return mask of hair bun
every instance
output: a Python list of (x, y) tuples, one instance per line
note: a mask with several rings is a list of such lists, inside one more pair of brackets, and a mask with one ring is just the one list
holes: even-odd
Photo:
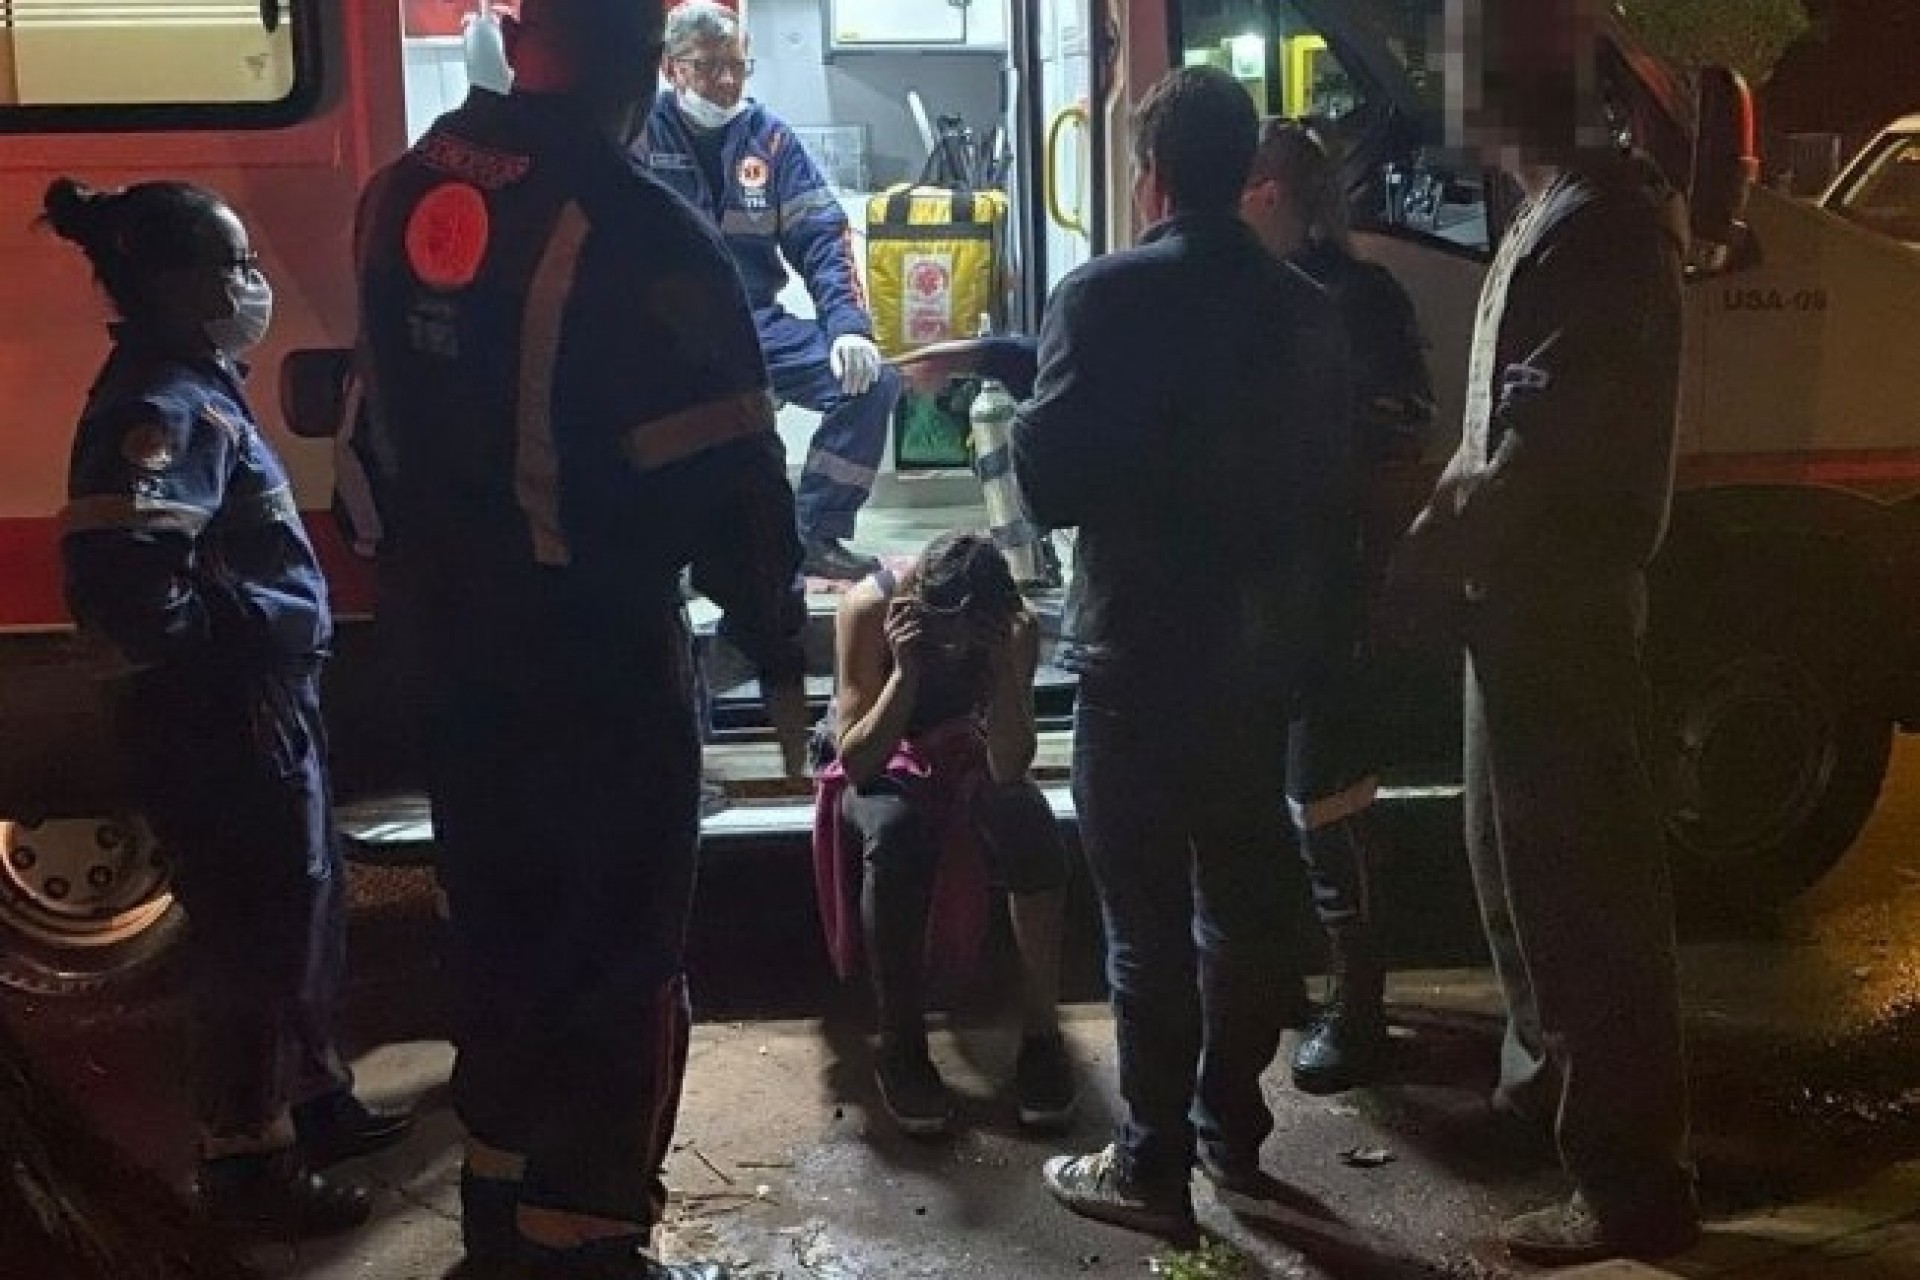
[(112, 198), (70, 177), (60, 177), (50, 183), (43, 197), (43, 215), (47, 224), (62, 238), (85, 246), (90, 243), (98, 229), (102, 207)]

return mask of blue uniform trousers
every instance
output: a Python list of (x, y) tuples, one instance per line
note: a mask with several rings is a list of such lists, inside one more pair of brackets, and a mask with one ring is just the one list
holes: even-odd
[(891, 415), (903, 387), (893, 366), (884, 364), (873, 386), (859, 396), (845, 396), (830, 366), (830, 342), (819, 324), (774, 307), (757, 312), (755, 317), (775, 396), (824, 415), (812, 438), (796, 495), (797, 524), (803, 537), (845, 539), (853, 536), (857, 514), (871, 493), (884, 452)]
[(687, 634), (670, 607), (643, 627), (599, 627), (558, 606), (438, 662), (431, 716), (431, 785), (442, 882), (449, 899), (458, 1000), (453, 1101), (474, 1140), (525, 1161), (515, 1198), (521, 1216), (544, 1209), (629, 1223), (642, 1235), (665, 1208), (659, 1172), (671, 1139), (688, 1044), (689, 1014), (682, 964), (697, 852), (699, 751)]
[(174, 860), (174, 888), (189, 917), (196, 1084), (203, 1131), (221, 1150), (267, 1149), (291, 1139), (286, 1107), (351, 1087), (351, 1078), (333, 1046), (332, 1027), (344, 962), (344, 881), (331, 810), (317, 670), (248, 671), (212, 658), (142, 672), (126, 682), (116, 711), (131, 789), (162, 847)]

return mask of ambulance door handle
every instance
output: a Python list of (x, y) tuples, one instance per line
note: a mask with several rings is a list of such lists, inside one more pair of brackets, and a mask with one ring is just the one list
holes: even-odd
[[(1060, 145), (1069, 124), (1077, 126), (1084, 140), (1089, 134), (1090, 117), (1086, 106), (1075, 103), (1056, 112), (1048, 126), (1046, 144), (1045, 191), (1048, 212), (1051, 219), (1061, 229), (1084, 236), (1088, 234), (1080, 209), (1067, 210), (1061, 202)], [(1075, 189), (1079, 186), (1076, 173)]]

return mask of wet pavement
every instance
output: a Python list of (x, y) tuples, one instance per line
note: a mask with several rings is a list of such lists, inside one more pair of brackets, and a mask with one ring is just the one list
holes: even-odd
[[(1071, 950), (1067, 1028), (1088, 1085), (1080, 1122), (1064, 1140), (1023, 1134), (1005, 1089), (1015, 1048), (1004, 972), (959, 999), (935, 1035), (935, 1058), (964, 1101), (956, 1136), (933, 1143), (900, 1138), (877, 1109), (867, 1070), (863, 1009), (827, 978), (796, 860), (765, 854), (715, 864), (705, 880), (692, 960), (702, 1006), (677, 1147), (667, 1172), (676, 1195), (662, 1244), (670, 1254), (720, 1256), (762, 1280), (1144, 1276), (1155, 1261), (1171, 1277), (1500, 1276), (1519, 1271), (1484, 1243), (1502, 1216), (1555, 1198), (1564, 1189), (1549, 1155), (1491, 1124), (1482, 1103), (1498, 1029), (1496, 992), (1477, 958), (1450, 812), (1396, 820), (1405, 852), (1394, 907), (1404, 963), (1389, 992), (1397, 1025), (1393, 1076), (1383, 1087), (1324, 1100), (1294, 1093), (1277, 1067), (1266, 1082), (1278, 1121), (1264, 1163), (1321, 1210), (1276, 1232), (1234, 1221), (1195, 1183), (1202, 1224), (1221, 1242), (1204, 1257), (1170, 1255), (1149, 1239), (1075, 1218), (1049, 1202), (1037, 1177), (1045, 1155), (1104, 1144), (1114, 1107), (1112, 1028), (1098, 997), (1085, 916)], [(1685, 968), (1702, 1191), (1713, 1225), (1699, 1249), (1656, 1270), (1618, 1266), (1589, 1275), (1887, 1280), (1920, 1273), (1920, 743), (1902, 744), (1880, 813), (1840, 870), (1775, 922), (1726, 926), (1686, 946)], [(380, 1189), (377, 1222), (343, 1241), (261, 1255), (271, 1274), (308, 1280), (406, 1280), (440, 1276), (457, 1260), (457, 1129), (445, 1105), (447, 1067), (429, 882), (419, 871), (357, 875), (356, 960), (348, 1023), (366, 1093), (420, 1106), (421, 1126), (404, 1145), (359, 1170)], [(164, 977), (110, 999), (6, 1005), (47, 1065), (138, 1156), (177, 1175), (187, 1140), (179, 1002)]]

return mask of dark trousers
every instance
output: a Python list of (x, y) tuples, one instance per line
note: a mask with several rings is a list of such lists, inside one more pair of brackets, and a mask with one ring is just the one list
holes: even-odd
[(486, 1146), (525, 1158), (519, 1206), (633, 1223), (636, 1235), (656, 1223), (665, 1201), (659, 1172), (670, 1145), (687, 1051), (689, 1012), (681, 964), (695, 878), (699, 754), (687, 634), (665, 610), (646, 639), (554, 624), (517, 627), (511, 646), (449, 657), (431, 711), (434, 825), (450, 907), (457, 992), (455, 1106), (472, 1136)]
[(1601, 1219), (1693, 1213), (1692, 1171), (1686, 1154), (1688, 1123), (1671, 890), (1656, 800), (1641, 742), (1645, 699), (1638, 654), (1645, 609), (1645, 582), (1637, 575), (1607, 583), (1546, 589), (1477, 605), (1470, 611), (1465, 716), (1467, 842), (1485, 924), (1509, 1012), (1499, 1088), (1517, 1105), (1555, 1123), (1562, 1159)]
[(883, 365), (874, 385), (858, 396), (846, 396), (831, 368), (829, 338), (817, 321), (794, 316), (777, 307), (755, 314), (774, 392), (780, 398), (824, 415), (812, 438), (796, 494), (797, 523), (804, 537), (846, 539), (854, 534), (857, 514), (871, 494), (885, 450), (891, 415), (904, 387), (899, 375), (890, 365)]
[[(942, 850), (922, 806), (913, 803), (911, 787), (885, 773), (865, 786), (844, 791), (840, 815), (859, 838), (863, 853), (861, 912), (867, 957), (883, 1035), (913, 1041), (923, 1036), (923, 966), (929, 914)], [(982, 785), (973, 800), (969, 819), (997, 878), (1011, 894), (1032, 894), (1060, 888), (1066, 880), (1066, 852), (1052, 810), (1037, 785), (1027, 781), (1007, 786)]]
[(1299, 843), (1310, 881), (1315, 911), (1324, 927), (1334, 930), (1373, 923), (1377, 913), (1371, 898), (1373, 875), (1384, 843), (1369, 805), (1335, 821), (1321, 823), (1315, 812), (1379, 775), (1377, 678), (1370, 659), (1357, 646), (1309, 689), (1304, 709), (1288, 728), (1287, 797), (1296, 811), (1296, 826), (1303, 828)]
[(249, 672), (211, 662), (142, 673), (127, 683), (118, 710), (125, 765), (134, 794), (163, 849), (174, 859), (174, 888), (189, 917), (196, 1090), (208, 1151), (225, 1154), (265, 1150), (293, 1141), (286, 1108), (351, 1086), (351, 1078), (334, 1047), (333, 1026), (344, 961), (344, 877), (336, 841), (315, 672)]
[(1121, 1090), (1127, 1111), (1116, 1136), (1125, 1180), (1149, 1194), (1184, 1188), (1199, 1139), (1220, 1164), (1252, 1164), (1273, 1124), (1259, 1081), (1278, 1048), (1284, 1019), (1298, 997), (1301, 956), (1290, 929), (1304, 885), (1284, 811), (1285, 713), (1221, 700), (1186, 704), (1138, 691), (1145, 682), (1088, 676), (1081, 683), (1075, 721), (1073, 784), (1082, 840), (1104, 915)]

